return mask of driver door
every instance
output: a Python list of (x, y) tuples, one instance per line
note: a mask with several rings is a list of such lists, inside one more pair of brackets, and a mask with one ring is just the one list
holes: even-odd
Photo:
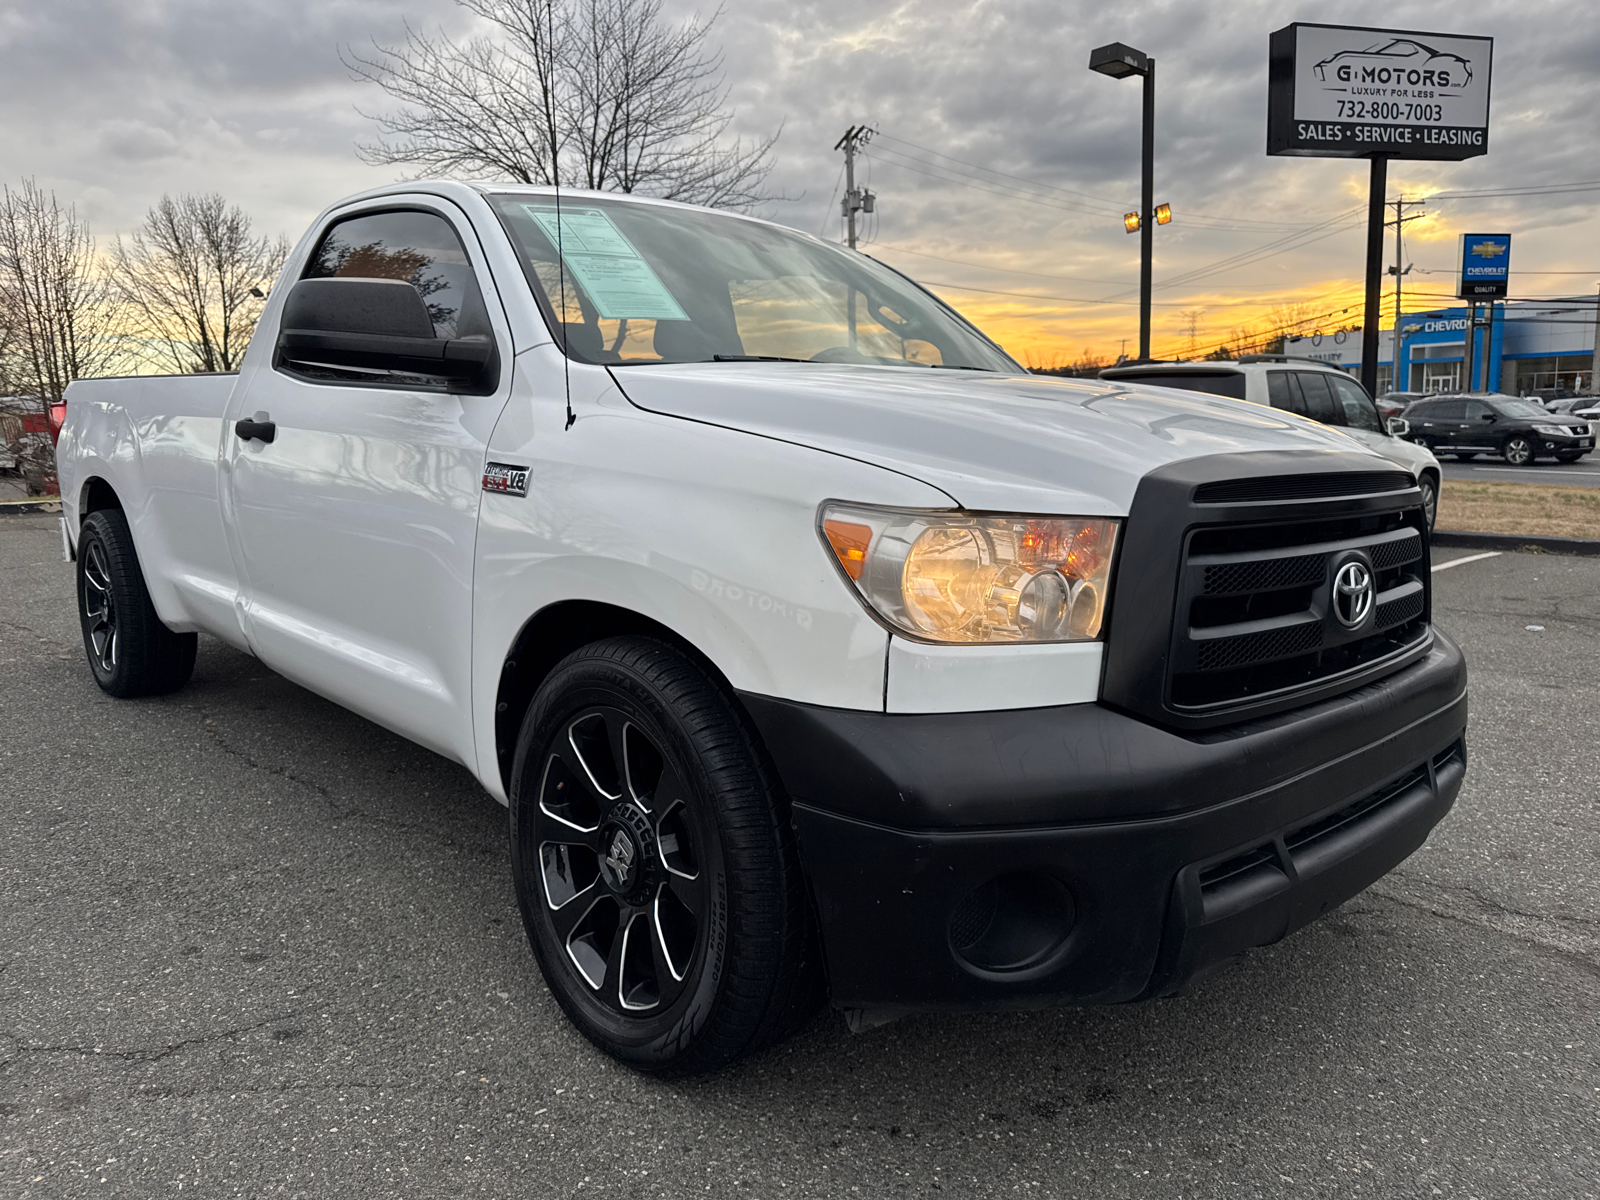
[[(494, 297), (475, 237), (463, 214), (439, 199), (419, 197), (414, 205), (388, 197), (380, 210), (348, 212), (329, 221), (300, 278), (398, 279), (418, 288), (439, 338), (491, 338), (497, 351), (478, 394), (455, 394), (441, 381), (377, 370), (320, 368), (277, 355), (258, 366), (228, 418), (226, 455), (231, 538), (243, 588), (242, 621), (253, 649), (272, 669), (450, 758), (473, 762), (470, 674), (473, 561), (487, 442), (509, 390), (510, 335), (496, 303), (492, 320), (484, 297)], [(271, 428), (271, 441), (244, 436)]]

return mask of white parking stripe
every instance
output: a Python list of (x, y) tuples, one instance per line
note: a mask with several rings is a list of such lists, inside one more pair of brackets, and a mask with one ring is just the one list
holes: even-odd
[(1435, 573), (1448, 568), (1493, 557), (1500, 556), (1502, 552), (1498, 551), (1489, 551), (1431, 565), (1431, 572)]

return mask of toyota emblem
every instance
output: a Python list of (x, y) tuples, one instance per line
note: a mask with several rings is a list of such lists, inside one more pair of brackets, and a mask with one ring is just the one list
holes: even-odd
[(1334, 614), (1345, 628), (1354, 629), (1363, 624), (1371, 613), (1375, 598), (1375, 588), (1371, 570), (1365, 563), (1358, 560), (1350, 560), (1343, 564), (1335, 575), (1332, 598)]

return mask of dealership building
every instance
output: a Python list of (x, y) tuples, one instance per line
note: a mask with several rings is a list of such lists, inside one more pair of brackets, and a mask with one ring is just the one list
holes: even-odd
[[(1592, 295), (1553, 300), (1512, 300), (1495, 303), (1491, 320), (1486, 306), (1480, 306), (1479, 327), (1475, 333), (1477, 378), (1469, 381), (1467, 343), (1472, 332), (1469, 305), (1406, 313), (1400, 324), (1399, 368), (1396, 372), (1395, 329), (1383, 330), (1379, 339), (1378, 391), (1434, 392), (1483, 389), (1485, 356), (1487, 360), (1487, 390), (1522, 396), (1540, 388), (1566, 387), (1583, 393), (1595, 392), (1594, 372), (1597, 344), (1600, 340), (1597, 299)], [(1286, 355), (1317, 359), (1359, 375), (1362, 336), (1359, 330), (1287, 338)]]

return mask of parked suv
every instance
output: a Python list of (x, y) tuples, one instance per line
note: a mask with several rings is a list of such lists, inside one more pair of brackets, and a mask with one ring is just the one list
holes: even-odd
[(1271, 406), (1344, 430), (1351, 438), (1414, 474), (1421, 489), (1430, 529), (1435, 521), (1441, 469), (1434, 454), (1403, 439), (1407, 428), (1386, 421), (1361, 385), (1341, 370), (1313, 360), (1274, 355), (1250, 355), (1230, 362), (1165, 362), (1112, 367), (1101, 371), (1101, 378), (1133, 381), (1225, 396)]
[(1552, 457), (1561, 462), (1573, 462), (1593, 450), (1595, 443), (1594, 427), (1584, 418), (1554, 414), (1532, 400), (1489, 393), (1446, 396), (1419, 402), (1406, 409), (1405, 420), (1410, 424), (1410, 435), (1418, 444), (1467, 462), (1481, 453), (1497, 454), (1511, 465), (1526, 465), (1541, 457)]

